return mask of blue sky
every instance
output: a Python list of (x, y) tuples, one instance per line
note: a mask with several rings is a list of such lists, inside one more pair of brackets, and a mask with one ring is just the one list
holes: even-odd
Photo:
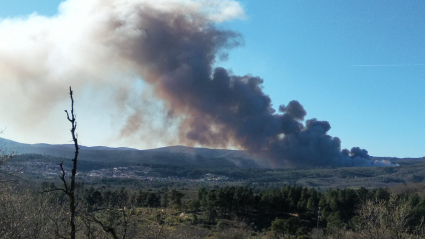
[[(311, 0), (299, 1), (273, 0), (275, 1), (240, 0), (246, 14), (246, 19), (223, 23), (218, 26), (239, 32), (243, 35), (245, 42), (244, 46), (232, 50), (228, 61), (216, 64), (233, 70), (234, 74), (261, 76), (264, 80), (264, 91), (271, 96), (275, 108), (292, 100), (298, 100), (307, 111), (307, 119), (312, 118), (329, 121), (332, 127), (328, 134), (341, 138), (343, 148), (357, 146), (367, 149), (373, 156), (416, 157), (425, 156), (425, 127), (423, 123), (425, 119), (425, 46), (425, 1), (315, 1)], [(0, 5), (0, 18), (24, 16), (35, 11), (41, 15), (54, 15), (60, 0), (25, 1), (21, 0), (1, 0)]]
[(425, 116), (425, 49), (424, 45), (425, 33), (425, 2), (421, 1), (372, 1), (270, 1), (268, 5), (261, 1), (240, 1), (244, 6), (248, 20), (229, 23), (226, 27), (237, 30), (244, 35), (246, 42), (245, 46), (232, 52), (231, 59), (226, 66), (234, 69), (235, 73), (242, 74), (246, 72), (263, 77), (265, 81), (265, 90), (272, 98), (276, 105), (294, 99), (299, 100), (308, 112), (307, 118), (312, 117), (329, 121), (332, 127), (329, 135), (341, 137), (343, 147), (359, 146), (368, 149), (372, 155), (389, 156), (404, 156), (419, 157), (425, 155), (423, 137), (425, 130), (423, 123)]

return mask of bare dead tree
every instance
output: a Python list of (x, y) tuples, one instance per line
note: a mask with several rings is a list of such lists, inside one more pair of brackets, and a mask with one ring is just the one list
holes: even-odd
[(66, 109), (67, 118), (71, 125), (72, 126), (70, 130), (71, 132), (72, 138), (75, 148), (74, 158), (72, 159), (73, 167), (71, 173), (71, 180), (69, 185), (66, 179), (66, 171), (64, 168), (63, 162), (59, 163), (59, 166), (61, 170), (59, 177), (63, 183), (63, 188), (55, 188), (50, 190), (46, 190), (40, 193), (56, 191), (61, 191), (67, 195), (69, 200), (70, 221), (71, 231), (70, 233), (71, 239), (76, 239), (76, 227), (75, 223), (76, 213), (76, 206), (75, 187), (77, 167), (78, 163), (79, 147), (76, 131), (77, 125), (76, 116), (74, 110), (74, 105), (73, 92), (70, 86), (69, 91), (71, 102), (71, 110), (70, 114)]
[(62, 175), (60, 177), (64, 184), (65, 192), (68, 196), (70, 200), (69, 204), (71, 216), (70, 220), (71, 228), (71, 239), (75, 239), (76, 229), (75, 223), (76, 211), (75, 188), (76, 175), (78, 162), (79, 149), (78, 140), (76, 135), (76, 131), (77, 125), (76, 118), (74, 110), (74, 105), (73, 92), (70, 86), (69, 91), (71, 102), (71, 111), (70, 115), (66, 109), (67, 118), (69, 122), (70, 122), (72, 126), (70, 130), (74, 144), (75, 150), (74, 158), (72, 159), (73, 163), (73, 166), (71, 174), (71, 182), (69, 188), (65, 178), (65, 171), (63, 167), (63, 162), (60, 165), (62, 171)]

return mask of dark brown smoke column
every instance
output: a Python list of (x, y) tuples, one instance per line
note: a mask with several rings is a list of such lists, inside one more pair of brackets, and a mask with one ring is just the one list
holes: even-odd
[[(327, 121), (307, 120), (305, 126), (301, 123), (304, 119), (306, 112), (298, 101), (292, 101), (286, 106), (280, 106), (278, 114), (272, 107), (271, 100), (262, 90), (263, 81), (260, 77), (230, 75), (228, 71), (220, 67), (214, 68), (215, 59), (226, 56), (228, 50), (239, 45), (242, 39), (238, 33), (219, 29), (200, 14), (179, 10), (165, 12), (143, 6), (138, 13), (137, 29), (142, 34), (125, 40), (111, 40), (110, 44), (119, 50), (120, 57), (131, 63), (143, 79), (152, 85), (157, 96), (163, 100), (170, 111), (170, 116), (182, 118), (179, 130), (180, 141), (188, 145), (199, 144), (211, 147), (220, 147), (237, 146), (268, 157), (274, 167), (286, 165), (316, 166), (335, 165), (371, 165), (367, 153), (359, 154), (356, 149), (350, 154), (340, 149), (340, 140), (327, 135), (330, 125)], [(112, 19), (110, 26), (115, 32), (127, 23)]]

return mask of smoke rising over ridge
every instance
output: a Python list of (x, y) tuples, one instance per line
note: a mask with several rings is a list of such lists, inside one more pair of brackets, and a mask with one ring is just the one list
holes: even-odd
[[(333, 165), (338, 166), (356, 166), (371, 165), (367, 151), (356, 147), (350, 150), (342, 150), (338, 138), (326, 134), (331, 129), (329, 122), (310, 119), (303, 124), (307, 112), (297, 100), (279, 107), (279, 112), (274, 111), (270, 97), (262, 91), (263, 79), (249, 75), (237, 76), (223, 68), (215, 67), (217, 59), (226, 59), (228, 50), (240, 45), (244, 41), (238, 33), (217, 28), (214, 23), (243, 17), (243, 11), (239, 4), (233, 1), (150, 0), (116, 0), (100, 1), (68, 0), (61, 4), (59, 14), (53, 17), (43, 17), (35, 14), (24, 19), (4, 19), (0, 23), (0, 81), (12, 89), (23, 92), (32, 101), (20, 102), (30, 108), (36, 107), (42, 112), (48, 115), (53, 103), (62, 100), (64, 89), (69, 85), (85, 88), (102, 89), (111, 85), (116, 87), (110, 98), (119, 110), (128, 106), (133, 107), (121, 132), (122, 137), (136, 133), (154, 119), (143, 116), (149, 113), (139, 104), (130, 101), (150, 102), (159, 99), (163, 102), (160, 110), (166, 120), (177, 122), (175, 142), (190, 145), (201, 145), (211, 147), (239, 147), (270, 160), (271, 165), (277, 167), (290, 165), (315, 166)], [(140, 78), (149, 85), (150, 92), (137, 99), (131, 97), (137, 89), (128, 87)], [(2, 95), (8, 95), (3, 87)], [(40, 103), (45, 104), (39, 108)]]

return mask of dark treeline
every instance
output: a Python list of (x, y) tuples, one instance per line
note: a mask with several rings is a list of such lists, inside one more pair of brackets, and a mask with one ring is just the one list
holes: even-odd
[[(326, 227), (350, 228), (352, 224), (352, 220), (355, 219), (361, 206), (367, 201), (376, 200), (389, 201), (391, 197), (390, 193), (386, 190), (381, 188), (372, 190), (361, 188), (357, 190), (349, 189), (333, 189), (322, 193), (313, 188), (309, 188), (297, 186), (285, 186), (279, 189), (273, 189), (254, 194), (252, 189), (248, 187), (226, 187), (218, 189), (207, 189), (203, 188), (199, 189), (197, 199), (191, 201), (189, 205), (196, 205), (191, 208), (196, 209), (199, 204), (201, 210), (208, 211), (208, 215), (216, 215), (230, 218), (233, 214), (254, 222), (260, 229), (269, 226), (275, 218), (286, 219), (291, 225), (292, 230), (299, 230), (298, 234), (305, 234), (313, 228), (318, 226), (317, 221), (318, 212), (320, 206), (321, 219), (319, 223), (319, 227), (328, 228)], [(411, 225), (415, 226), (425, 214), (425, 198), (422, 198), (415, 194), (398, 195), (398, 199), (411, 205), (413, 209), (413, 220), (410, 220)]]
[[(355, 238), (423, 238), (425, 209), (425, 197), (421, 197), (416, 194), (393, 194), (385, 189), (331, 189), (324, 192), (314, 188), (286, 185), (280, 188), (266, 189), (257, 193), (249, 186), (202, 187), (195, 190), (180, 191), (168, 187), (144, 190), (136, 190), (124, 187), (120, 188), (103, 186), (93, 187), (83, 183), (77, 183), (76, 190), (79, 217), (77, 221), (80, 238), (204, 238), (208, 235), (214, 238)], [(57, 238), (66, 235), (68, 226), (66, 222), (67, 214), (67, 198), (59, 191), (50, 191), (56, 187), (53, 183), (43, 182), (41, 186), (32, 190), (17, 191), (10, 187), (0, 190), (0, 220), (5, 223), (0, 224), (0, 234), (7, 238), (18, 238), (13, 235), (21, 235), (19, 238), (46, 238), (52, 231)], [(64, 222), (57, 225), (57, 221)]]
[[(262, 230), (270, 227), (277, 218), (288, 224), (287, 229), (289, 233), (301, 235), (306, 234), (316, 227), (325, 228), (340, 228), (353, 229), (353, 222), (357, 219), (361, 206), (368, 201), (376, 201), (389, 202), (393, 196), (387, 190), (382, 188), (370, 190), (364, 188), (356, 189), (333, 189), (322, 192), (315, 189), (298, 186), (284, 186), (278, 189), (269, 189), (256, 194), (251, 187), (235, 186), (227, 186), (216, 189), (208, 189), (204, 187), (198, 189), (196, 196), (186, 197), (184, 203), (182, 199), (184, 194), (176, 190), (169, 190), (165, 188), (157, 191), (147, 191), (141, 190), (131, 191), (124, 188), (113, 190), (108, 190), (104, 188), (94, 188), (82, 189), (81, 195), (88, 206), (103, 207), (113, 207), (130, 204), (137, 207), (166, 207), (170, 206), (175, 208), (193, 212), (202, 212), (204, 216), (204, 223), (210, 224), (215, 223), (217, 219), (232, 219), (236, 217), (249, 223), (253, 223), (255, 230)], [(425, 213), (425, 198), (414, 194), (396, 195), (397, 201), (409, 204), (413, 210), (408, 224), (412, 227), (417, 226)], [(322, 215), (318, 224), (318, 215), (319, 210)]]

